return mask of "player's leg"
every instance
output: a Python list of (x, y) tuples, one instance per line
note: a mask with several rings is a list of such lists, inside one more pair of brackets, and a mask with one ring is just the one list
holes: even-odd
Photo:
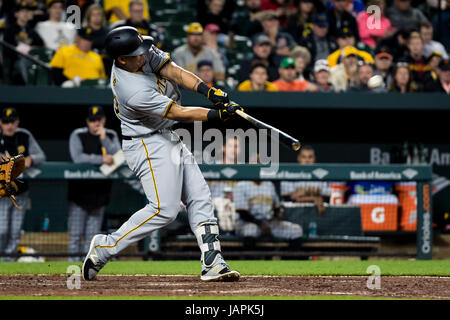
[(16, 201), (17, 205), (21, 208), (20, 212), (15, 206), (11, 205), (10, 209), (11, 213), (10, 214), (11, 224), (8, 243), (5, 249), (5, 253), (10, 254), (15, 252), (20, 239), (20, 235), (24, 217), (27, 209), (28, 209), (30, 200), (27, 194), (23, 194), (16, 196)]
[(90, 241), (94, 235), (98, 234), (101, 230), (104, 214), (105, 206), (103, 206), (89, 211), (86, 218), (85, 227), (85, 237), (84, 242), (82, 248), (83, 248), (82, 253), (86, 255), (89, 249)]
[(11, 201), (7, 198), (1, 198), (0, 201), (0, 255), (5, 252), (3, 251), (5, 250), (7, 245), (10, 226), (10, 219), (11, 213), (10, 209)]
[[(109, 259), (133, 243), (138, 241), (149, 235), (150, 233), (167, 225), (175, 219), (178, 213), (180, 206), (182, 178), (181, 160), (173, 161), (172, 156), (173, 148), (177, 148), (177, 142), (171, 140), (168, 135), (158, 134), (144, 140), (124, 141), (123, 148), (128, 165), (140, 180), (148, 201), (146, 206), (132, 215), (120, 228), (111, 234), (94, 236), (90, 244), (89, 251), (83, 265), (83, 274), (85, 279), (91, 280)], [(181, 154), (179, 145), (178, 158)]]
[(190, 226), (197, 239), (201, 252), (202, 273), (201, 280), (208, 281), (237, 281), (240, 276), (239, 272), (230, 269), (223, 258), (221, 251), (220, 242), (218, 238), (219, 234), (219, 228), (215, 217), (209, 188), (193, 156), (187, 148), (183, 145), (183, 181), (182, 200), (187, 209)]
[[(68, 231), (70, 236), (69, 240), (69, 244), (68, 253), (72, 255), (75, 254), (81, 253), (82, 245), (81, 247), (82, 238), (85, 233), (85, 228), (87, 216), (87, 212), (82, 208), (73, 202), (70, 202), (68, 208)], [(73, 256), (69, 256), (69, 261), (76, 262), (74, 261), (79, 261), (77, 257)], [(85, 240), (89, 243), (90, 238)]]

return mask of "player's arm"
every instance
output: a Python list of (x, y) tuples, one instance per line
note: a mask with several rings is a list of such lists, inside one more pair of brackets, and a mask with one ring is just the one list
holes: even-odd
[(207, 86), (200, 78), (191, 72), (184, 69), (171, 61), (171, 62), (165, 64), (160, 71), (160, 75), (175, 82), (177, 84), (189, 90), (197, 92), (202, 94), (210, 100), (214, 105), (219, 106), (230, 102), (227, 94), (221, 90), (211, 87)]
[(235, 104), (231, 103), (223, 108), (218, 110), (199, 107), (184, 107), (179, 105), (174, 101), (169, 108), (170, 108), (166, 114), (165, 117), (169, 119), (178, 121), (183, 122), (206, 121), (214, 121), (218, 120), (225, 121), (234, 116), (237, 109), (242, 110), (242, 108)]

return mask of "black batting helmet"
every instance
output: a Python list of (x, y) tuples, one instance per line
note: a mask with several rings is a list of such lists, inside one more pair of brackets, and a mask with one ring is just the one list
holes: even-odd
[(136, 28), (131, 27), (127, 26), (124, 26), (111, 30), (108, 34), (105, 41), (105, 45), (106, 51), (110, 57), (114, 59), (120, 56), (137, 56), (142, 54), (149, 50), (153, 43), (153, 38), (149, 36), (142, 36)]

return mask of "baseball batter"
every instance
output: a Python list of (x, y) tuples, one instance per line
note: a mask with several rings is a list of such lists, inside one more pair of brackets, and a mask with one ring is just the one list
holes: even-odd
[[(92, 238), (89, 251), (84, 261), (82, 269), (84, 280), (93, 280), (102, 267), (114, 256), (133, 243), (147, 236), (152, 232), (167, 225), (175, 219), (178, 213), (181, 201), (186, 205), (190, 226), (196, 237), (201, 253), (201, 263), (202, 267), (201, 280), (208, 281), (238, 281), (240, 273), (230, 269), (222, 257), (220, 243), (218, 239), (219, 229), (214, 213), (209, 189), (193, 156), (174, 131), (169, 128), (178, 121), (186, 122), (201, 121), (223, 121), (233, 117), (240, 107), (230, 102), (225, 93), (214, 88), (210, 88), (196, 76), (178, 66), (170, 60), (169, 54), (158, 49), (153, 45), (151, 37), (141, 36), (134, 27), (121, 27), (110, 31), (105, 42), (107, 52), (114, 60), (111, 75), (111, 86), (113, 94), (115, 113), (120, 120), (123, 139), (122, 148), (129, 167), (140, 180), (148, 201), (147, 205), (135, 213), (114, 233), (106, 235), (96, 235)], [(205, 95), (218, 109), (211, 109), (196, 107), (183, 107), (179, 105), (180, 95), (178, 85)]]

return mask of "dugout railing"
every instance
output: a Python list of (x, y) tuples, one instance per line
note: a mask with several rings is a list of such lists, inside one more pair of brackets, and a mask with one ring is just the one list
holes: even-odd
[[(416, 259), (431, 259), (433, 243), (431, 189), (432, 166), (424, 165), (389, 165), (385, 166), (361, 164), (320, 164), (308, 166), (300, 166), (296, 164), (280, 164), (276, 174), (268, 174), (267, 167), (260, 165), (199, 165), (206, 180), (211, 183), (215, 181), (243, 181), (247, 180), (260, 181), (272, 181), (276, 186), (282, 181), (337, 181), (341, 182), (362, 181), (389, 181), (397, 183), (403, 182), (414, 186), (416, 194), (417, 217), (415, 231), (380, 231), (373, 233), (362, 230), (361, 234), (346, 234), (346, 228), (350, 221), (346, 217), (356, 205), (345, 205), (327, 206), (327, 210), (335, 210), (336, 214), (332, 216), (319, 217), (311, 204), (285, 204), (285, 215), (293, 221), (302, 224), (305, 231), (301, 255), (305, 256), (326, 255), (357, 255), (363, 257), (378, 255), (377, 249), (380, 241), (384, 234), (408, 234), (416, 236)], [(115, 223), (104, 224), (103, 232), (110, 232), (116, 228), (135, 211), (145, 204), (145, 197), (139, 193), (139, 184), (130, 170), (126, 167), (122, 167), (108, 177), (104, 176), (97, 167), (87, 164), (77, 164), (62, 162), (46, 162), (35, 168), (24, 173), (23, 178), (29, 181), (32, 200), (31, 209), (27, 211), (19, 245), (21, 249), (13, 256), (54, 257), (67, 257), (68, 234), (67, 229), (67, 181), (75, 179), (85, 179), (87, 184), (91, 180), (108, 179), (121, 183), (125, 181), (129, 183), (113, 187), (111, 205), (107, 208), (105, 220), (115, 219)], [(162, 258), (198, 258), (198, 250), (195, 246), (195, 240), (189, 232), (180, 232), (168, 238), (164, 231), (152, 234), (133, 249), (124, 251), (122, 255)], [(295, 257), (300, 255), (283, 249), (283, 241), (262, 238), (260, 252), (243, 252), (239, 244), (239, 238), (232, 234), (223, 233), (221, 240), (230, 257), (257, 257), (278, 256)], [(310, 238), (307, 231), (309, 221), (307, 217), (318, 217), (318, 234)], [(321, 234), (321, 227), (327, 224), (339, 232), (329, 234)], [(51, 222), (43, 231), (46, 220)], [(403, 256), (401, 248), (396, 254)]]

